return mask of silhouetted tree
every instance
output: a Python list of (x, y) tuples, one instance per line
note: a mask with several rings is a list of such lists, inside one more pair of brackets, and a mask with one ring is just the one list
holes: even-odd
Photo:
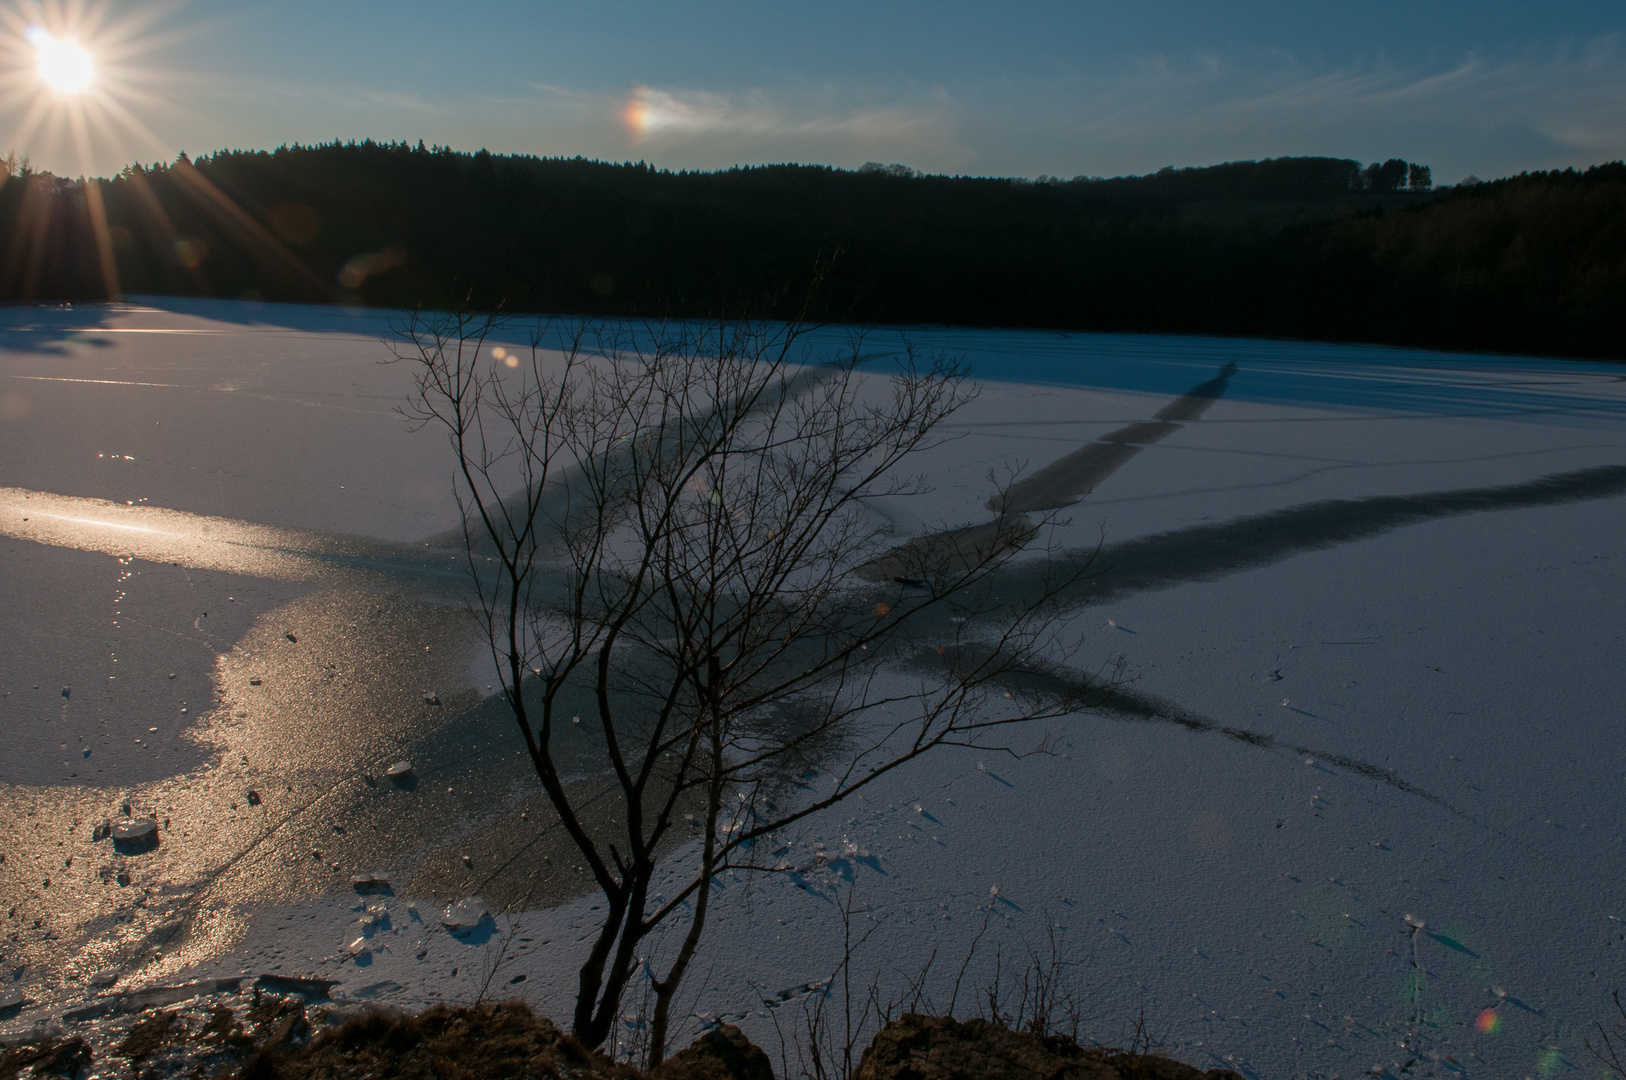
[[(654, 1005), (649, 1065), (660, 1063), (668, 1036), (671, 1004), (705, 929), (714, 877), (729, 870), (788, 870), (761, 855), (775, 833), (862, 790), (897, 767), (946, 745), (980, 745), (1007, 727), (1076, 708), (1073, 694), (1002, 693), (1010, 676), (1048, 670), (1056, 657), (1053, 597), (1077, 573), (1061, 566), (1052, 585), (1026, 601), (1001, 601), (986, 588), (991, 569), (1029, 548), (1041, 527), (1018, 514), (943, 556), (919, 553), (906, 584), (863, 573), (890, 543), (863, 507), (872, 495), (911, 488), (905, 467), (972, 394), (959, 367), (943, 361), (907, 367), (875, 386), (863, 385), (858, 344), (840, 356), (807, 355), (799, 325), (722, 322), (651, 325), (621, 333), (599, 326), (537, 327), (530, 362), (511, 372), (483, 350), (493, 317), (417, 317), (401, 329), (399, 357), (414, 363), (420, 387), (416, 415), (448, 432), (456, 458), (468, 564), (477, 587), (495, 668), (541, 785), (603, 897), (601, 923), (579, 971), (573, 1033), (593, 1047), (610, 1036), (649, 935), (670, 920), (688, 923), (665, 971), (648, 966)], [(612, 822), (592, 819), (602, 794), (571, 786), (567, 774), (585, 769), (608, 773), (620, 798)], [(597, 735), (592, 752), (562, 760), (560, 748), (586, 728)], [(799, 781), (811, 765), (826, 774), (814, 789)], [(652, 891), (660, 853), (669, 883)]]

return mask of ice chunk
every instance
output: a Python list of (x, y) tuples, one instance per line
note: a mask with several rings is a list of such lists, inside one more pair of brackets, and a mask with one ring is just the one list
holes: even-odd
[(353, 886), (358, 890), (363, 890), (387, 887), (390, 883), (388, 878), (384, 874), (377, 872), (365, 872), (352, 875), (351, 880)]
[(88, 981), (90, 986), (96, 988), (104, 988), (113, 986), (117, 982), (118, 972), (114, 969), (104, 969), (93, 974)]
[(149, 818), (121, 820), (112, 826), (112, 838), (116, 841), (141, 841), (148, 840), (156, 836), (158, 829), (157, 822)]
[(358, 957), (364, 954), (370, 953), (370, 948), (365, 937), (358, 936), (349, 942), (345, 947), (345, 951), (352, 957)]
[(440, 701), (436, 692), (432, 691), (425, 691), (423, 695), (423, 700), (425, 704), (432, 705), (439, 705)]
[(442, 921), (445, 926), (454, 931), (472, 929), (491, 916), (479, 897), (469, 897), (448, 907)]
[(409, 776), (413, 771), (413, 766), (411, 762), (406, 760), (399, 760), (388, 766), (385, 772), (387, 777), (393, 779), (403, 778)]
[(1404, 923), (1416, 930), (1421, 930), (1426, 928), (1426, 922), (1421, 918), (1408, 913), (1404, 915)]

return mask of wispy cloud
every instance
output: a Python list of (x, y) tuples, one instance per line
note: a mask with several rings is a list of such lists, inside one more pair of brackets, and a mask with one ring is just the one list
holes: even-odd
[(448, 110), (445, 106), (423, 101), (419, 94), (371, 90), (362, 90), (359, 96), (363, 101), (395, 110), (431, 115), (445, 114)]
[(975, 151), (960, 139), (954, 101), (940, 89), (910, 95), (914, 100), (862, 100), (866, 94), (827, 86), (748, 90), (726, 93), (702, 90), (637, 86), (619, 104), (617, 114), (629, 145), (643, 152), (682, 156), (731, 150), (743, 155), (743, 160), (806, 160), (853, 164), (881, 156), (889, 160), (912, 156), (927, 166), (944, 169), (963, 166), (975, 159)]
[(1394, 155), (1434, 163), (1437, 177), (1567, 165), (1626, 154), (1626, 119), (1618, 105), (1626, 96), (1626, 50), (1614, 36), (1503, 55), (1468, 54), (1427, 69), (1365, 61), (1330, 67), (1284, 54), (1145, 58), (1113, 77), (1075, 77), (1052, 91), (1065, 106), (1015, 122), (1003, 95), (965, 127), (969, 138), (988, 156), (1018, 156), (1017, 145), (1051, 147), (1054, 163), (1037, 168), (1060, 173), (1069, 163), (1096, 174), (1145, 171), (1159, 166), (1296, 153), (1324, 153), (1367, 158)]

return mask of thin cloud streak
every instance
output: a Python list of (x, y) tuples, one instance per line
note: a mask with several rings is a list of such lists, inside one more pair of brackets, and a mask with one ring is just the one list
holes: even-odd
[[(639, 86), (625, 100), (618, 112), (630, 147), (656, 155), (688, 156), (705, 146), (716, 152), (731, 149), (751, 160), (808, 160), (854, 165), (878, 155), (912, 152), (925, 154), (946, 165), (965, 165), (976, 159), (975, 151), (959, 139), (953, 101), (941, 90), (928, 93), (926, 102), (892, 102), (844, 106), (833, 87), (781, 90), (756, 89), (732, 94)], [(801, 147), (822, 150), (822, 155), (796, 153)]]

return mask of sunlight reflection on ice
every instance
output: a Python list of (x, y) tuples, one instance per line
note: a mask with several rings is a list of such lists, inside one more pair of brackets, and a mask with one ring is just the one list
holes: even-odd
[(467, 581), (461, 562), (452, 553), (426, 547), (421, 549), (272, 527), (148, 506), (65, 496), (16, 488), (0, 488), (0, 535), (56, 546), (288, 582), (358, 580), (382, 571), (452, 585)]

